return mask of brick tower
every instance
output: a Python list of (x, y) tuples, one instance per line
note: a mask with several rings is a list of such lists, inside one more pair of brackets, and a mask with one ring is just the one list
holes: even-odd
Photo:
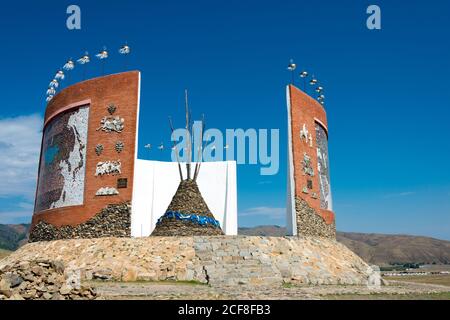
[(130, 236), (130, 211), (127, 205), (132, 199), (134, 166), (136, 155), (137, 128), (140, 88), (140, 71), (131, 71), (97, 78), (77, 83), (62, 90), (48, 103), (45, 113), (42, 144), (34, 213), (30, 235), (30, 241), (51, 240), (65, 238), (89, 238), (103, 236)]
[(293, 85), (288, 85), (286, 89), (288, 118), (288, 194), (287, 213), (288, 231), (291, 235), (335, 238), (335, 217), (332, 211), (332, 202), (329, 171), (328, 148), (328, 129), (325, 109), (320, 103)]

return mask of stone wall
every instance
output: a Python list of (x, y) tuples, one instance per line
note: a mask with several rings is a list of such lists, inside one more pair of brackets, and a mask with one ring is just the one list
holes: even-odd
[(62, 239), (96, 238), (105, 237), (131, 237), (131, 207), (129, 203), (122, 203), (124, 204), (110, 205), (103, 209), (96, 215), (84, 223), (74, 226), (67, 225), (60, 227), (56, 227), (44, 221), (40, 221), (31, 228), (29, 239), (30, 242), (47, 241)]
[(68, 270), (79, 270), (83, 279), (109, 279), (125, 281), (145, 280), (152, 281), (170, 280), (187, 281), (197, 281), (215, 286), (245, 284), (260, 285), (279, 285), (284, 282), (300, 284), (365, 284), (368, 278), (373, 272), (371, 268), (345, 246), (332, 240), (323, 238), (291, 237), (217, 236), (199, 236), (193, 237), (108, 238), (63, 240), (27, 244), (0, 262), (0, 269), (17, 261), (30, 261), (38, 259), (57, 260), (62, 259)]
[(301, 236), (324, 237), (325, 238), (336, 239), (336, 229), (335, 222), (328, 224), (326, 222), (321, 215), (317, 214), (315, 210), (309, 206), (306, 201), (298, 197), (297, 196), (295, 200), (297, 224), (298, 235)]

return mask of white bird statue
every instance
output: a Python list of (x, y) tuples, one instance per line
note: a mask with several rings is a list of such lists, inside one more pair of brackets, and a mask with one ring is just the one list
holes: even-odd
[(75, 67), (75, 65), (71, 57), (65, 64), (64, 63), (63, 69), (69, 71), (74, 69)]
[(290, 59), (290, 62), (287, 68), (289, 71), (294, 71), (296, 69), (296, 65), (293, 61), (293, 59)]
[(46, 93), (48, 95), (52, 95), (52, 96), (56, 94), (56, 91), (53, 87), (49, 87)]
[(119, 49), (119, 53), (125, 55), (129, 54), (131, 50), (129, 46), (126, 44), (124, 45)]
[(105, 47), (104, 47), (102, 51), (97, 54), (96, 57), (101, 60), (104, 59), (108, 58), (108, 53)]
[(90, 62), (90, 59), (87, 51), (84, 56), (77, 60), (78, 63), (81, 64), (85, 64)]
[(58, 88), (59, 84), (57, 80), (55, 79), (54, 79), (49, 83), (49, 87), (52, 88)]
[(55, 78), (56, 79), (64, 80), (65, 76), (63, 71), (61, 70), (60, 70), (56, 73)]
[(54, 96), (53, 95), (49, 95), (46, 99), (46, 102), (48, 102), (52, 100)]

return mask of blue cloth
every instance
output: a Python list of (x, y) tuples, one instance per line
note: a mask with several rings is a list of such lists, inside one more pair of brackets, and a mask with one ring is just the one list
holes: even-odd
[(210, 225), (219, 229), (220, 225), (219, 221), (218, 221), (213, 218), (207, 216), (195, 214), (187, 214), (176, 211), (167, 211), (163, 216), (158, 219), (157, 224), (157, 225), (161, 223), (163, 221), (167, 219), (174, 219), (182, 221), (189, 221), (196, 224), (203, 226), (205, 226)]

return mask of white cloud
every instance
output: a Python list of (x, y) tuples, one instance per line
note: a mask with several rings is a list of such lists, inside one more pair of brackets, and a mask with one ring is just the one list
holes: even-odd
[(37, 114), (31, 115), (0, 119), (0, 196), (1, 198), (16, 197), (22, 197), (30, 201), (34, 199), (40, 150), (43, 118)]
[(406, 192), (402, 192), (390, 194), (385, 195), (383, 198), (388, 199), (392, 198), (403, 197), (412, 195), (416, 194), (416, 192), (408, 191), (404, 191)]
[(286, 208), (268, 207), (253, 207), (255, 208), (250, 208), (243, 211), (239, 213), (240, 218), (241, 217), (254, 216), (258, 216), (262, 217), (269, 218), (277, 219), (285, 217), (286, 212)]

